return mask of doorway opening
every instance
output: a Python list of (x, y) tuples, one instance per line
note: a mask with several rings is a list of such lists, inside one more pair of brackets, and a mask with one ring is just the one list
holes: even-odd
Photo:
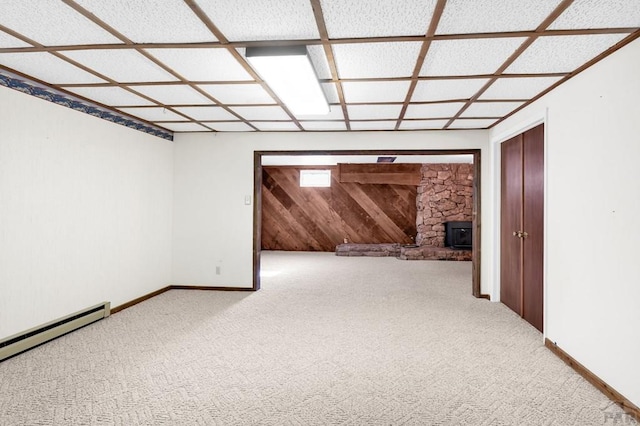
[(458, 149), (456, 150), (343, 150), (321, 151), (254, 151), (254, 179), (253, 246), (253, 290), (260, 290), (260, 256), (262, 248), (262, 241), (263, 167), (263, 157), (276, 156), (289, 156), (293, 157), (314, 156), (375, 156), (380, 157), (403, 156), (442, 156), (471, 155), (473, 159), (473, 165), (472, 230), (474, 243), (472, 249), (472, 295), (479, 298), (489, 298), (480, 292), (480, 259), (481, 225), (480, 221), (481, 213), (481, 191), (480, 187), (481, 167), (481, 151), (477, 149)]

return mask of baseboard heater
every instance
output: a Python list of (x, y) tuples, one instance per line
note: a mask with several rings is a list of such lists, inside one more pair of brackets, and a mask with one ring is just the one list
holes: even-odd
[(8, 358), (35, 347), (39, 345), (109, 316), (110, 314), (110, 302), (103, 302), (103, 303), (87, 308), (83, 310), (41, 325), (9, 337), (0, 341), (0, 362)]

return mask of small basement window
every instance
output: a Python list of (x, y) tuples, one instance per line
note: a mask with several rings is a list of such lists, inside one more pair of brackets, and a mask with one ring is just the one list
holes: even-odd
[(300, 170), (300, 187), (331, 187), (331, 170)]

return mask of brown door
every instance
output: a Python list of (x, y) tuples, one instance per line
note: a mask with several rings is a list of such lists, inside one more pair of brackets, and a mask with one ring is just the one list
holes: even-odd
[(543, 247), (544, 223), (543, 217), (544, 207), (544, 127), (540, 125), (517, 136), (502, 144), (502, 170), (501, 181), (502, 185), (501, 226), (501, 301), (542, 332), (543, 324)]

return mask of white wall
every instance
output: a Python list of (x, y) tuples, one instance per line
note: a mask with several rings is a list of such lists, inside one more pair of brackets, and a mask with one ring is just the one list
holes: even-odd
[(638, 258), (638, 246), (640, 242), (640, 116), (638, 106), (640, 90), (640, 39), (632, 43), (580, 74), (492, 130), (491, 141), (497, 143), (526, 124), (546, 115), (546, 246), (545, 307), (546, 315), (545, 336), (640, 407), (640, 303), (640, 262)]
[[(244, 287), (252, 287), (253, 206), (244, 205), (244, 196), (253, 195), (254, 163), (254, 151), (285, 150), (303, 150), (448, 149), (482, 149), (482, 194), (489, 194), (488, 131), (438, 131), (430, 132), (279, 133), (205, 134), (177, 134), (175, 138), (174, 229), (173, 280), (174, 284)], [(482, 221), (490, 225), (491, 204), (487, 195), (483, 200)], [(482, 293), (489, 292), (484, 267), (490, 256), (485, 255), (483, 262)], [(487, 238), (482, 240), (482, 253), (491, 253)], [(220, 274), (216, 275), (216, 266), (220, 266)]]
[(171, 242), (173, 178), (173, 143), (5, 88), (0, 86), (0, 240), (0, 339), (103, 301), (110, 301), (116, 306), (169, 284), (171, 276)]

